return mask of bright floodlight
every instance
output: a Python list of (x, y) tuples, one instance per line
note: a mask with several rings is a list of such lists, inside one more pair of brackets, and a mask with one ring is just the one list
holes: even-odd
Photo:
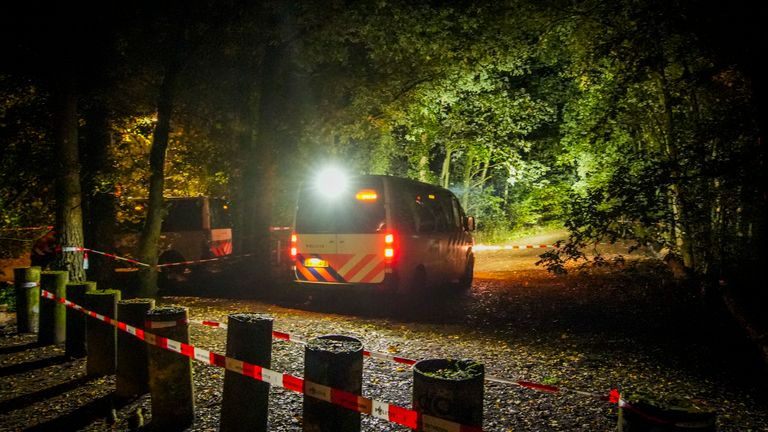
[(316, 188), (320, 193), (329, 198), (337, 197), (347, 189), (347, 175), (340, 169), (333, 167), (329, 167), (320, 172), (316, 181)]

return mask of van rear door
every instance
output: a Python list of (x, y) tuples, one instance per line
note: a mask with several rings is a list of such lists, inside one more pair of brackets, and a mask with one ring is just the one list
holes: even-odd
[(296, 280), (302, 282), (335, 283), (380, 283), (384, 278), (385, 261), (384, 256), (386, 225), (382, 179), (362, 177), (351, 181), (349, 185), (335, 196), (318, 190), (312, 185), (305, 186), (300, 190), (295, 226), (297, 254), (295, 258), (296, 270)]

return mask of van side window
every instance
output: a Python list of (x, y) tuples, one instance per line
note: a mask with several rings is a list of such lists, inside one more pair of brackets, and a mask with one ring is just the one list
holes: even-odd
[(417, 223), (417, 231), (421, 233), (427, 233), (435, 231), (437, 223), (434, 213), (430, 207), (425, 196), (422, 194), (415, 195), (415, 212)]
[(445, 216), (447, 221), (447, 226), (446, 231), (451, 232), (455, 231), (459, 228), (458, 225), (457, 219), (454, 214), (452, 206), (452, 197), (443, 195), (439, 197), (439, 202), (441, 209)]
[(394, 204), (391, 208), (394, 222), (397, 230), (404, 233), (411, 233), (416, 232), (417, 221), (416, 220), (416, 204), (410, 192), (406, 191), (397, 190), (392, 193), (396, 196)]
[(444, 211), (438, 199), (435, 194), (431, 194), (432, 198), (428, 200), (429, 204), (428, 206), (433, 213), (435, 217), (436, 223), (435, 231), (442, 232), (446, 232), (448, 229), (448, 224), (447, 215)]
[(455, 197), (451, 197), (452, 212), (454, 219), (456, 228), (462, 231), (463, 225), (463, 214), (460, 205), (458, 201)]

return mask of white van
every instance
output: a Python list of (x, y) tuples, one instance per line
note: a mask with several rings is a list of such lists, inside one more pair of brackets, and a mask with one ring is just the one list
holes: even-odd
[(474, 266), (473, 239), (470, 233), (474, 228), (474, 218), (465, 216), (457, 198), (447, 189), (411, 180), (388, 176), (368, 175), (351, 178), (345, 182), (340, 179), (330, 185), (309, 183), (300, 188), (291, 238), (290, 254), (293, 261), (294, 279), (298, 284), (356, 286), (371, 289), (412, 293), (427, 287), (436, 287), (452, 283), (465, 289), (471, 286)]
[[(228, 203), (222, 199), (204, 196), (164, 198), (166, 214), (163, 220), (160, 237), (158, 262), (162, 264), (201, 260), (226, 256), (232, 254), (232, 231)], [(115, 236), (115, 247), (118, 255), (133, 256), (137, 253), (141, 226), (146, 216), (147, 199), (130, 198), (121, 203), (121, 210), (126, 221), (124, 230)], [(168, 274), (177, 273), (184, 270), (184, 266), (169, 266), (164, 272)]]

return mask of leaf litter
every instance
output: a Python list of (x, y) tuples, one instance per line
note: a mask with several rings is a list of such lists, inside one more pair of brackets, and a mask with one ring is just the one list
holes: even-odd
[[(347, 305), (340, 298), (318, 296), (312, 303), (280, 296), (251, 300), (195, 297), (170, 297), (159, 302), (189, 307), (190, 319), (225, 322), (230, 313), (257, 312), (273, 315), (275, 330), (306, 338), (332, 334), (350, 335), (361, 340), (366, 349), (415, 359), (436, 358), (467, 358), (485, 365), (485, 375), (548, 384), (604, 396), (614, 387), (666, 397), (681, 397), (716, 408), (718, 412), (718, 431), (768, 430), (764, 377), (732, 335), (695, 316), (696, 305), (676, 294), (655, 268), (625, 268), (620, 271), (581, 273), (556, 278), (541, 271), (509, 264), (511, 254), (495, 253), (478, 257), (479, 270), (471, 293), (437, 297), (417, 317), (382, 311), (379, 302), (359, 298)], [(115, 377), (85, 378), (85, 359), (64, 359), (62, 346), (38, 347), (35, 335), (17, 335), (12, 325), (5, 325), (0, 330), (0, 430), (42, 430), (129, 431), (151, 421), (151, 409), (148, 395), (121, 405), (111, 400)], [(484, 403), (484, 431), (587, 431), (616, 430), (617, 406), (574, 392), (548, 393), (487, 380)], [(368, 357), (364, 362), (363, 394), (370, 398), (410, 408), (413, 373), (408, 366)], [(196, 403), (196, 420), (190, 431), (217, 431), (225, 370), (193, 361), (193, 375)], [(273, 387), (270, 394), (269, 431), (301, 431), (301, 395)], [(272, 369), (302, 377), (304, 345), (278, 340), (273, 342)], [(227, 334), (225, 329), (194, 325), (189, 328), (193, 345), (224, 354)], [(362, 415), (363, 431), (406, 431), (410, 429)], [(504, 271), (483, 271), (491, 267), (494, 259)]]

